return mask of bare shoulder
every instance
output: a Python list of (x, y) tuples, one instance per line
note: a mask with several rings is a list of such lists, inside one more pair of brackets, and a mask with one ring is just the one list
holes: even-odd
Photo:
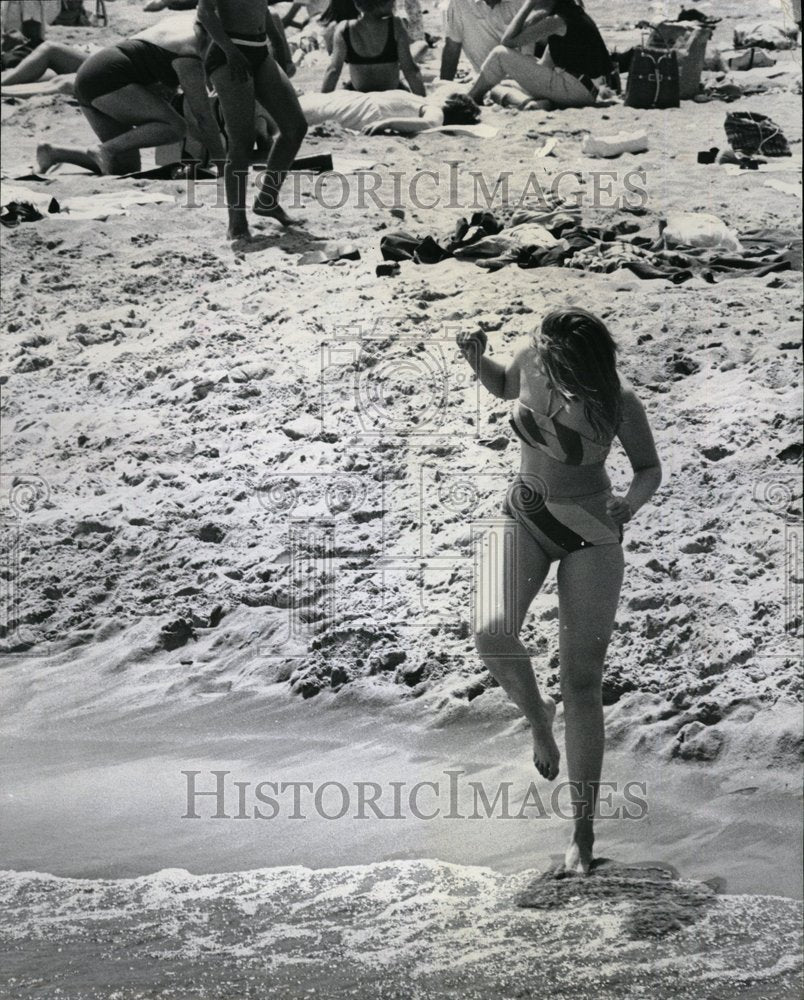
[(512, 363), (521, 366), (535, 359), (536, 352), (530, 337), (522, 337), (514, 346), (514, 350)]
[(623, 418), (626, 419), (631, 416), (644, 413), (644, 407), (632, 384), (628, 380), (621, 377), (621, 397), (623, 413)]
[(535, 370), (534, 362), (535, 356), (535, 350), (530, 339), (523, 337), (515, 346), (513, 356), (506, 368), (506, 393), (505, 398), (512, 399), (518, 398), (522, 392), (528, 392), (530, 376)]

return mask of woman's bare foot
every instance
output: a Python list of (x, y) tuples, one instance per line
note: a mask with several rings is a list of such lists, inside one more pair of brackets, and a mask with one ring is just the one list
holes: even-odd
[(564, 866), (566, 871), (585, 876), (589, 874), (593, 861), (594, 834), (580, 836), (577, 831), (565, 853)]
[(287, 214), (281, 206), (277, 204), (269, 207), (261, 203), (259, 197), (255, 201), (253, 207), (254, 213), (262, 217), (273, 219), (285, 227), (291, 226), (296, 224), (296, 220), (289, 216)]
[(37, 168), (40, 173), (44, 174), (57, 162), (53, 153), (53, 148), (50, 144), (42, 143), (37, 146), (36, 153)]
[(554, 700), (549, 696), (542, 699), (536, 720), (531, 722), (531, 728), (533, 739), (533, 758), (536, 769), (541, 775), (551, 781), (555, 779), (559, 772), (560, 753), (552, 733), (553, 722), (556, 714), (556, 706)]

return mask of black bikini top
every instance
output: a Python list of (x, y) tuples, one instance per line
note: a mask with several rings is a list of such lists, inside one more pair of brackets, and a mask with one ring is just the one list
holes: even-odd
[(398, 62), (398, 55), (393, 18), (389, 18), (388, 23), (388, 34), (386, 43), (381, 52), (373, 56), (365, 56), (355, 51), (351, 41), (349, 23), (344, 27), (344, 38), (346, 46), (346, 64), (375, 65), (393, 63)]

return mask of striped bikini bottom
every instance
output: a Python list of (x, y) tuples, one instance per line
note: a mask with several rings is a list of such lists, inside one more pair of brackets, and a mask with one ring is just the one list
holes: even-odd
[(539, 480), (530, 483), (527, 477), (517, 476), (508, 488), (501, 511), (528, 529), (550, 560), (557, 560), (572, 552), (595, 546), (622, 544), (623, 531), (607, 513), (606, 506), (612, 492), (608, 490), (589, 495), (566, 498), (547, 498)]

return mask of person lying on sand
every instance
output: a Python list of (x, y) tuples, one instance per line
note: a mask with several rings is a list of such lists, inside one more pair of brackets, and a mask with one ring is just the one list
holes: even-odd
[(430, 128), (446, 125), (476, 124), (480, 116), (480, 110), (475, 102), (465, 94), (455, 90), (451, 83), (448, 88), (441, 87), (428, 97), (422, 97), (403, 90), (391, 90), (365, 94), (344, 90), (328, 94), (309, 94), (300, 96), (301, 107), (309, 125), (332, 123), (366, 134), (393, 133), (404, 135), (412, 135)]
[(353, 0), (361, 15), (358, 19), (342, 21), (335, 30), (331, 60), (323, 81), (322, 93), (334, 92), (345, 64), (349, 65), (351, 85), (355, 91), (370, 92), (400, 89), (400, 70), (413, 93), (423, 97), (425, 90), (420, 70), (412, 56), (407, 32), (401, 19), (393, 16), (393, 0)]
[[(560, 684), (564, 708), (566, 754), (570, 781), (575, 791), (573, 836), (565, 856), (566, 869), (587, 875), (593, 861), (593, 823), (604, 748), (602, 673), (623, 579), (623, 528), (661, 485), (661, 467), (646, 414), (632, 387), (621, 380), (616, 367), (616, 344), (602, 321), (582, 308), (564, 308), (545, 315), (539, 332), (506, 366), (485, 357), (486, 336), (483, 332), (459, 333), (458, 346), (486, 389), (498, 398), (514, 400), (511, 423), (522, 444), (520, 471), (509, 487), (502, 507), (503, 523), (488, 530), (481, 546), (481, 589), (477, 611), (476, 649), (489, 671), (529, 720), (532, 732), (534, 764), (541, 775), (551, 781), (558, 775), (560, 755), (552, 731), (556, 703), (540, 693), (527, 650), (518, 636), (528, 609), (544, 583), (552, 562), (558, 562)], [(614, 496), (604, 465), (615, 436), (622, 444), (635, 474), (625, 497)]]
[(278, 203), (279, 192), (306, 133), (307, 127), (295, 90), (271, 53), (268, 42), (267, 27), (268, 11), (264, 0), (198, 0), (198, 21), (210, 39), (204, 63), (208, 78), (217, 93), (226, 129), (228, 147), (225, 171), (225, 185), (229, 219), (228, 236), (233, 240), (250, 238), (246, 209), (250, 159), (255, 137), (255, 101), (262, 105), (271, 117), (276, 127), (253, 209), (256, 214), (274, 219), (285, 226), (292, 222)]
[[(532, 107), (557, 108), (582, 107), (595, 104), (599, 93), (612, 69), (612, 60), (597, 26), (584, 9), (581, 0), (527, 0), (504, 33), (501, 46), (494, 47), (484, 62), (470, 94), (479, 104), (487, 92), (504, 80), (512, 80), (533, 99)], [(544, 53), (541, 58), (514, 50), (526, 44), (531, 46), (546, 41)]]
[[(189, 128), (198, 132), (195, 137), (209, 150), (213, 162), (222, 163), (225, 153), (208, 99), (192, 12), (172, 15), (145, 29), (129, 39), (94, 53), (81, 64), (76, 73), (74, 91), (85, 117), (100, 141), (100, 146), (86, 150), (41, 144), (37, 149), (38, 168), (43, 172), (56, 163), (67, 162), (104, 174), (125, 173), (139, 168), (139, 150), (180, 141)], [(190, 125), (155, 88), (158, 83), (174, 92), (180, 85), (196, 125)]]
[[(44, 42), (27, 55), (24, 59), (13, 68), (1, 71), (0, 84), (4, 91), (9, 87), (31, 84), (41, 82), (48, 85), (43, 89), (39, 89), (35, 93), (60, 93), (73, 94), (75, 75), (78, 69), (88, 57), (87, 53), (56, 42)], [(55, 74), (43, 82), (43, 77), (48, 73)], [(24, 90), (19, 96), (24, 96)], [(13, 91), (7, 92), (13, 95)]]

